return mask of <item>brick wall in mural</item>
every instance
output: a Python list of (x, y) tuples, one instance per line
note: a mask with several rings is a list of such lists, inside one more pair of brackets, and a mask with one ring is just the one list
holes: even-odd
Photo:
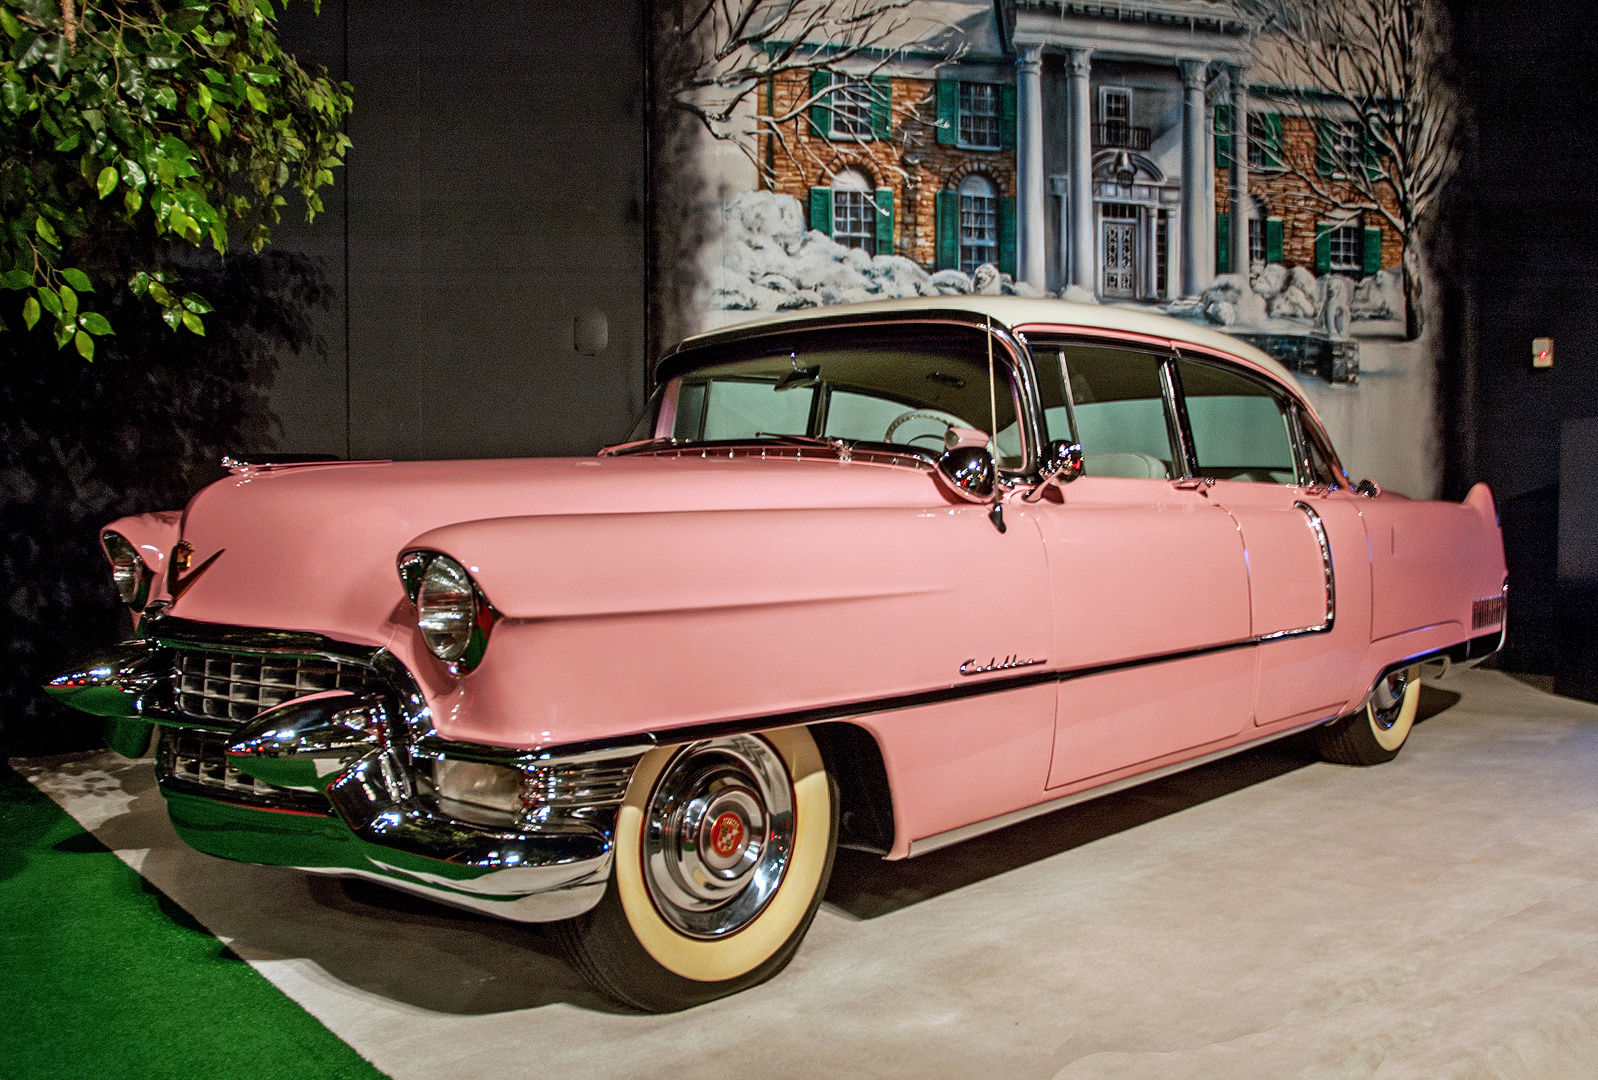
[(1000, 292), (1133, 306), (1213, 326), (1261, 346), (1297, 373), (1351, 458), (1379, 465), (1389, 483), (1423, 496), (1438, 478), (1430, 440), (1435, 365), (1426, 331), (1423, 244), (1433, 202), (1452, 165), (1451, 101), (1437, 74), (1446, 44), (1439, 13), (1422, 0), (1352, 0), (1335, 6), (1295, 0), (1188, 0), (1086, 4), (1065, 0), (815, 0), (807, 5), (746, 0), (722, 8), (743, 20), (743, 45), (729, 50), (734, 24), (668, 28), (667, 96), (702, 128), (701, 209), (711, 219), (693, 266), (689, 330), (768, 313), (894, 297)]

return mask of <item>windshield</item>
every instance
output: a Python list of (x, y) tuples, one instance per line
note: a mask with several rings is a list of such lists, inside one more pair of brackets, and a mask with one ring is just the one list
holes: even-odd
[(750, 441), (786, 436), (829, 438), (941, 453), (949, 427), (969, 428), (990, 435), (997, 427), (996, 455), (1000, 469), (1022, 469), (1025, 452), (1007, 349), (1000, 343), (993, 351), (993, 380), (990, 387), (988, 339), (981, 328), (950, 324), (882, 324), (862, 327), (820, 328), (707, 347), (700, 354), (674, 358), (677, 373), (661, 385), (632, 438), (669, 438), (689, 442)]

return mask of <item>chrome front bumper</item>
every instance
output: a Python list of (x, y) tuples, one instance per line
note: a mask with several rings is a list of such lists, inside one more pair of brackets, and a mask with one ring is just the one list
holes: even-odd
[[(610, 877), (617, 812), (633, 765), (652, 743), (639, 741), (554, 755), (448, 742), (434, 735), (424, 701), (402, 666), (383, 650), (363, 650), (310, 635), (238, 631), (169, 619), (146, 620), (146, 639), (119, 646), (52, 680), (45, 689), (63, 703), (107, 718), (114, 749), (148, 746), (151, 723), (162, 730), (157, 768), (173, 826), (189, 846), (220, 857), (374, 880), (430, 899), (516, 921), (553, 921), (578, 915), (597, 904)], [(266, 668), (306, 669), (308, 656), (360, 667), (372, 675), (354, 689), (328, 689), (299, 694), (243, 719), (233, 707), (216, 716), (181, 709), (186, 656), (247, 657), (258, 688)], [(434, 761), (465, 760), (517, 770), (526, 777), (522, 810), (471, 814), (471, 821), (432, 786)], [(261, 699), (306, 688), (273, 686)]]

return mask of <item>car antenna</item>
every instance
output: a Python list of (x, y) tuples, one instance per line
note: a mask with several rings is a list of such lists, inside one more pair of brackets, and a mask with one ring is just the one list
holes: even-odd
[[(996, 400), (996, 389), (991, 315), (985, 316), (988, 366), (988, 376), (990, 395), (990, 435), (989, 452), (994, 464), (995, 474), (997, 470), (996, 439), (997, 433)], [(996, 483), (994, 499), (989, 515), (990, 521), (1001, 534), (1007, 530), (1003, 517), (1002, 494), (998, 491)]]

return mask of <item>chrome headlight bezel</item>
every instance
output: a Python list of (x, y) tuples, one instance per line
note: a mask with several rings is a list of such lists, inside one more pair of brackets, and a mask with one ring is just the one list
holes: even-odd
[[(489, 635), (499, 616), (464, 565), (444, 553), (427, 550), (409, 550), (400, 555), (397, 567), (402, 584), (416, 612), (417, 627), (429, 652), (446, 665), (451, 672), (461, 674), (475, 669), (480, 663), (487, 646)], [(429, 595), (442, 579), (453, 579), (457, 598), (453, 600), (453, 612), (445, 605), (431, 613)], [(448, 605), (451, 600), (443, 585), (438, 585), (439, 604)], [(451, 621), (455, 626), (455, 632), (448, 632)]]
[(113, 584), (121, 600), (136, 613), (142, 612), (148, 604), (154, 573), (144, 561), (131, 541), (116, 531), (108, 529), (102, 532), (100, 538), (101, 547), (111, 565)]

